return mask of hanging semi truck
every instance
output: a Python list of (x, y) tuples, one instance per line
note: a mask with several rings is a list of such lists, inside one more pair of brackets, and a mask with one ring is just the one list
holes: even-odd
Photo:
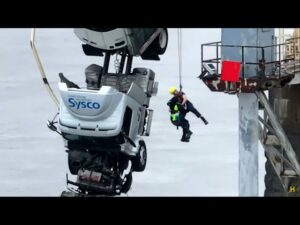
[[(168, 40), (167, 28), (108, 28), (104, 29), (92, 28), (79, 28), (74, 30), (77, 37), (85, 43), (82, 45), (84, 53), (88, 56), (104, 56), (103, 65), (92, 64), (86, 67), (85, 72), (86, 85), (81, 87), (65, 77), (63, 73), (60, 73), (59, 91), (60, 97), (56, 97), (48, 82), (34, 43), (35, 37), (35, 30), (33, 29), (31, 40), (31, 45), (45, 85), (58, 107), (58, 112), (52, 121), (47, 122), (48, 127), (62, 136), (65, 142), (65, 146), (68, 156), (69, 172), (77, 177), (76, 180), (71, 180), (67, 177), (68, 191), (63, 191), (62, 196), (118, 195), (129, 192), (132, 182), (132, 173), (145, 171), (147, 161), (147, 148), (142, 136), (149, 136), (153, 112), (150, 108), (150, 98), (157, 93), (158, 82), (155, 82), (155, 73), (149, 68), (132, 68), (133, 57), (141, 57), (148, 60), (159, 60), (159, 56), (166, 51)], [(110, 57), (113, 53), (121, 56), (121, 60), (116, 71), (109, 71)]]

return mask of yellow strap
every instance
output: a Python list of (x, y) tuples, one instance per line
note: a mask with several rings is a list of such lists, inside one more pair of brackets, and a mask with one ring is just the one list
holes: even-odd
[(173, 121), (175, 121), (179, 119), (179, 112), (176, 113), (171, 115), (172, 122)]
[(174, 107), (175, 112), (176, 111), (180, 111), (179, 110), (177, 103)]

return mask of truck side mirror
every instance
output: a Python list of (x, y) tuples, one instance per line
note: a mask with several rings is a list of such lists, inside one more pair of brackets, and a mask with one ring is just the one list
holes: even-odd
[(48, 119), (47, 124), (48, 128), (51, 130), (56, 132), (57, 130), (57, 128), (52, 121), (51, 123)]

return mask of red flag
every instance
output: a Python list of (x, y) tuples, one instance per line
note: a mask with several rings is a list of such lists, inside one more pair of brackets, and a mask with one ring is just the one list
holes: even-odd
[(240, 70), (240, 62), (230, 61), (223, 61), (222, 63), (221, 80), (232, 82), (237, 82), (239, 80)]

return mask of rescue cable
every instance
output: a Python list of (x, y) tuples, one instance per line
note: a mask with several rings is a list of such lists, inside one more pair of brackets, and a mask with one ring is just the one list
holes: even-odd
[(182, 37), (181, 28), (178, 28), (178, 51), (179, 67), (179, 86), (181, 92), (182, 90)]
[[(178, 28), (178, 51), (179, 67), (179, 86), (181, 92), (182, 90), (182, 35), (181, 28)], [(208, 122), (201, 114), (200, 116), (201, 120), (203, 121), (206, 126), (208, 123)], [(178, 125), (177, 128), (178, 130)]]

